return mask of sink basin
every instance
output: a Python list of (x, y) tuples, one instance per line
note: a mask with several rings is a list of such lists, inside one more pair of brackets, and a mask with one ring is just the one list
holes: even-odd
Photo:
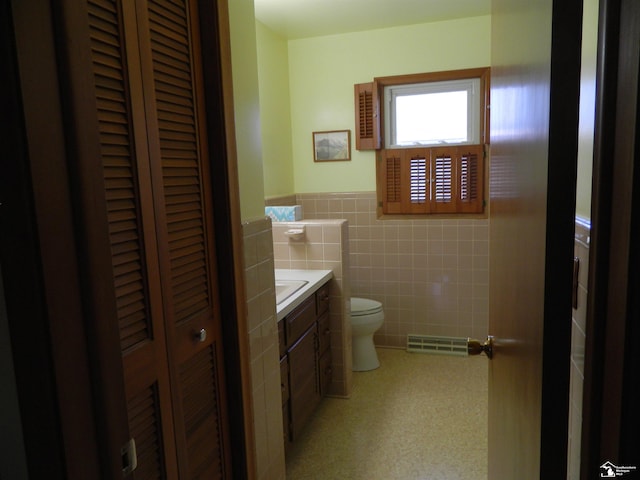
[(275, 285), (276, 300), (276, 304), (280, 304), (301, 288), (309, 282), (302, 280), (276, 280)]

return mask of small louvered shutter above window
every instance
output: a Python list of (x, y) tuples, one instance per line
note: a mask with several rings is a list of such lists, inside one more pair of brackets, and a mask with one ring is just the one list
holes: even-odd
[(355, 115), (355, 142), (357, 150), (375, 150), (381, 148), (379, 105), (379, 101), (376, 82), (357, 84), (354, 87)]

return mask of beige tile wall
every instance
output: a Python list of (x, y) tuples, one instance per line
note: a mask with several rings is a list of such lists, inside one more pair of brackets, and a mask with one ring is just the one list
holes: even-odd
[(261, 480), (285, 480), (285, 469), (279, 358), (279, 350), (275, 301), (273, 244), (270, 218), (266, 217), (243, 223), (245, 274), (245, 286), (247, 294), (247, 304), (252, 384), (257, 476)]
[[(348, 306), (344, 299), (350, 298), (348, 274), (348, 233), (346, 221), (307, 221), (306, 239), (290, 247), (288, 239), (283, 235), (287, 224), (272, 224), (270, 218), (265, 217), (243, 223), (245, 275), (251, 367), (257, 478), (261, 480), (285, 480), (284, 441), (283, 440), (278, 336), (275, 303), (274, 268), (331, 269), (334, 273), (330, 291), (330, 304), (332, 336), (332, 356), (334, 375), (331, 393), (337, 396), (349, 396), (352, 386), (350, 330), (343, 327), (344, 318), (348, 318)], [(278, 254), (274, 261), (274, 245)]]
[(488, 266), (489, 236), (488, 219), (436, 219), (377, 220), (376, 211), (376, 192), (297, 194), (295, 203), (303, 205), (303, 219), (329, 219), (342, 218), (348, 220), (349, 236), (351, 294), (382, 301), (385, 312), (385, 323), (375, 338), (377, 345), (405, 347), (407, 334), (421, 334), (485, 338), (488, 331)]
[(285, 206), (296, 205), (297, 199), (295, 194), (290, 195), (269, 197), (265, 199), (265, 206), (276, 206), (283, 205)]
[[(338, 307), (348, 319), (344, 300), (352, 295), (374, 298), (383, 302), (385, 307), (385, 325), (376, 339), (377, 344), (403, 347), (405, 333), (418, 333), (485, 338), (488, 326), (488, 220), (377, 220), (375, 212), (375, 193), (308, 194), (272, 199), (266, 203), (274, 205), (302, 204), (304, 218), (330, 219), (345, 218), (349, 224), (339, 222), (342, 237), (350, 239), (341, 252), (342, 271), (339, 275), (342, 300), (332, 299), (332, 312)], [(586, 312), (589, 244), (590, 227), (588, 223), (579, 221), (576, 225), (575, 256), (580, 259), (578, 306), (573, 312), (572, 325), (571, 386), (568, 461), (568, 480), (579, 479), (579, 471)], [(288, 224), (275, 224), (273, 234), (275, 266), (279, 268), (334, 268), (340, 273), (335, 233), (329, 221), (326, 235), (321, 233), (323, 224), (305, 220), (311, 234), (303, 244), (291, 245), (283, 234)], [(350, 341), (344, 328), (332, 341), (344, 352), (349, 348), (345, 361), (350, 358)]]
[(584, 376), (584, 356), (586, 336), (587, 281), (588, 271), (590, 227), (588, 223), (583, 221), (577, 221), (576, 226), (574, 254), (579, 260), (578, 304), (572, 315), (572, 338), (570, 384), (570, 405), (568, 447), (568, 480), (580, 480), (580, 459), (582, 415), (582, 399)]
[(294, 224), (296, 228), (305, 225), (305, 237), (300, 240), (291, 240), (284, 234), (292, 225), (288, 223), (273, 223), (273, 242), (275, 267), (285, 269), (327, 269), (333, 271), (333, 278), (330, 283), (330, 319), (333, 378), (329, 394), (335, 396), (350, 396), (352, 383), (351, 329), (347, 328), (349, 315), (349, 306), (347, 301), (351, 295), (350, 287), (351, 283), (350, 278), (349, 232), (347, 222), (343, 220), (303, 220)]

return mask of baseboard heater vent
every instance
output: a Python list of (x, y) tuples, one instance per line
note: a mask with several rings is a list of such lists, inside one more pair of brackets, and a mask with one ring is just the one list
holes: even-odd
[(414, 335), (407, 335), (407, 351), (412, 352), (465, 356), (468, 356), (467, 347), (467, 338), (438, 336)]

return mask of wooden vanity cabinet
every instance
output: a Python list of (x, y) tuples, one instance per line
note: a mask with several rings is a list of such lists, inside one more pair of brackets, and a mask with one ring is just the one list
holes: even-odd
[(286, 346), (285, 325), (285, 320), (277, 322), (278, 329), (279, 347), (279, 355), (281, 359), (286, 355), (287, 345)]
[(318, 318), (324, 313), (329, 311), (329, 304), (330, 300), (329, 291), (329, 284), (327, 283), (320, 287), (317, 291), (315, 295), (316, 299), (316, 314)]
[(317, 291), (316, 296), (318, 339), (318, 369), (320, 392), (321, 396), (327, 393), (332, 377), (330, 340), (331, 336), (329, 312), (329, 285), (325, 284)]
[(327, 394), (332, 377), (331, 355), (330, 342), (329, 314), (328, 312), (318, 319), (317, 325), (318, 329), (318, 338), (319, 344), (318, 353), (319, 357), (318, 364), (318, 369), (320, 389), (320, 394), (323, 395)]
[(286, 447), (297, 438), (319, 404), (323, 395), (327, 393), (331, 380), (331, 363), (329, 317), (329, 285), (325, 284), (288, 315), (278, 323), (280, 342), (282, 388), (283, 388), (283, 416), (285, 443)]
[(315, 322), (288, 351), (290, 375), (290, 436), (292, 440), (296, 439), (318, 405), (321, 397), (318, 381), (317, 368), (318, 361), (317, 356), (317, 327)]
[(289, 396), (290, 392), (289, 377), (288, 355), (281, 356), (280, 364), (281, 382), (282, 401), (283, 423), (283, 434), (285, 442), (285, 446), (287, 444), (290, 436), (289, 425)]
[(300, 338), (317, 319), (316, 308), (316, 295), (312, 294), (283, 319), (285, 330), (286, 345), (290, 349), (296, 341)]

